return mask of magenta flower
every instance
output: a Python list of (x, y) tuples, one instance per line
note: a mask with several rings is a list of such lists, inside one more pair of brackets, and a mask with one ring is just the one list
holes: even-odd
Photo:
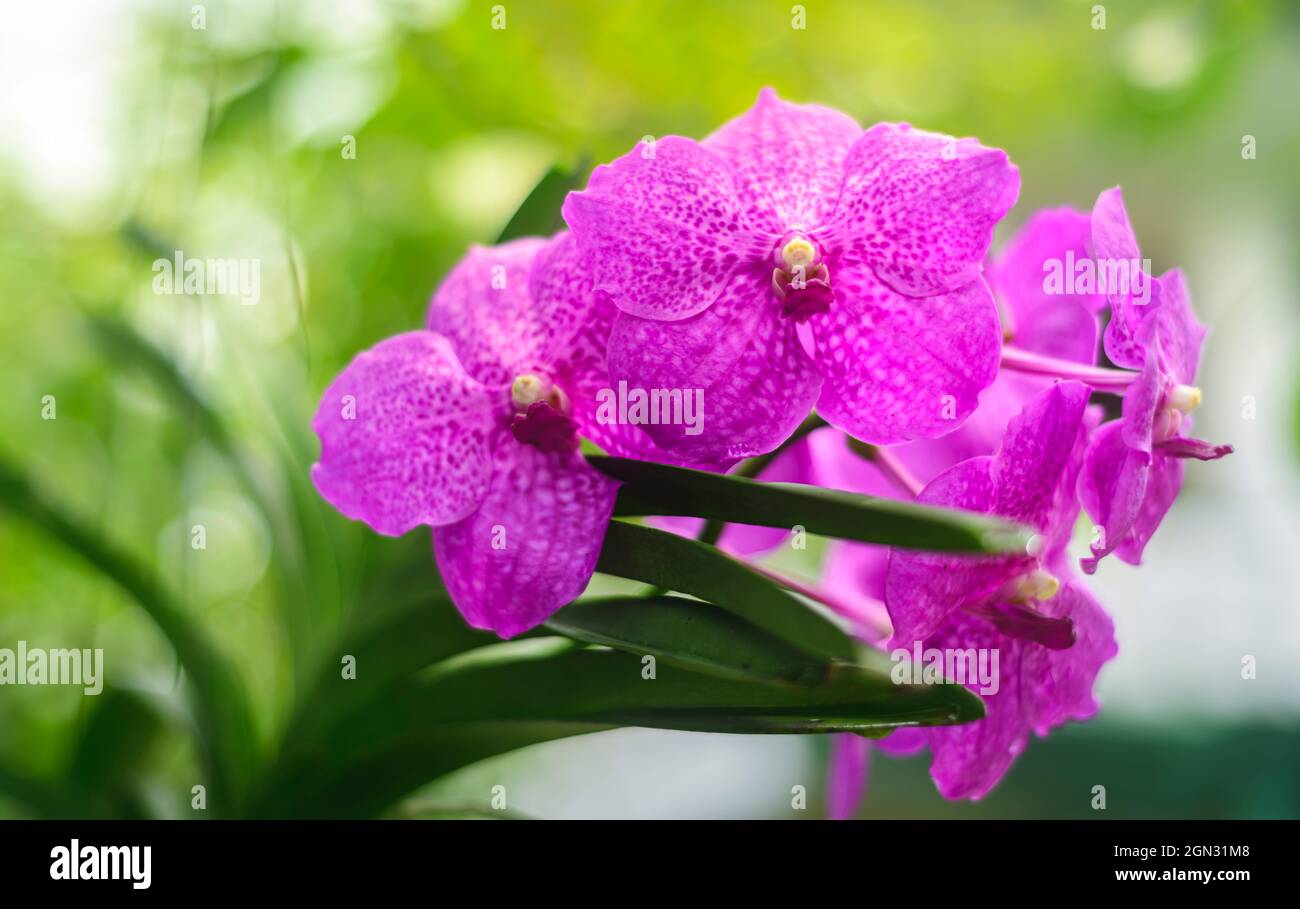
[[(864, 614), (875, 598), (884, 597), (894, 629), (892, 648), (997, 653), (996, 691), (983, 691), (967, 680), (985, 701), (986, 718), (966, 725), (898, 731), (873, 745), (892, 754), (907, 754), (926, 744), (932, 752), (932, 776), (945, 798), (980, 798), (994, 787), (1034, 733), (1041, 736), (1064, 722), (1089, 718), (1098, 708), (1092, 692), (1097, 672), (1117, 652), (1111, 620), (1072, 573), (1065, 548), (1079, 506), (1073, 492), (1085, 442), (1087, 388), (1076, 382), (1060, 382), (1038, 393), (1008, 425), (998, 454), (960, 461), (925, 486), (917, 501), (1009, 516), (1041, 531), (1031, 554), (1005, 559), (958, 557), (890, 550), (887, 559), (879, 548), (837, 542), (830, 552), (825, 578), (852, 589), (851, 599)], [(851, 753), (832, 768), (832, 807), (840, 807), (854, 796), (853, 767), (867, 759)], [(879, 480), (871, 479), (867, 491), (882, 494)]]
[(1031, 730), (1040, 735), (1069, 720), (1089, 718), (1098, 708), (1091, 692), (1098, 671), (1116, 652), (1112, 622), (1083, 586), (1072, 579), (1065, 548), (1079, 507), (1074, 491), (1086, 438), (1085, 411), (1089, 390), (1078, 382), (1061, 382), (1039, 393), (1008, 426), (998, 454), (962, 461), (927, 485), (917, 501), (1003, 515), (1040, 531), (1025, 557), (974, 559), (894, 550), (890, 553), (884, 595), (895, 630), (891, 646), (910, 649), (919, 641), (923, 650), (997, 652), (999, 665), (996, 691), (982, 693), (987, 717), (972, 724), (927, 730), (936, 785), (946, 798), (980, 798), (994, 786), (1026, 744)]
[[(971, 413), (998, 370), (999, 329), (995, 305), (979, 271), (994, 227), (1017, 198), (1020, 176), (1001, 151), (896, 124), (879, 124), (864, 132), (850, 117), (825, 107), (787, 103), (767, 88), (753, 108), (700, 143), (673, 135), (645, 144), (593, 174), (586, 190), (570, 195), (563, 209), (596, 287), (621, 309), (609, 345), (612, 377), (640, 387), (702, 388), (707, 412), (704, 431), (693, 437), (674, 425), (647, 428), (660, 445), (695, 463), (723, 467), (741, 458), (770, 451), (791, 433), (814, 403), (827, 421), (867, 441), (884, 444), (945, 434)], [(805, 322), (812, 331), (807, 350), (798, 329)]]
[(321, 455), (311, 474), (319, 493), (347, 517), (364, 521), (380, 534), (399, 535), (420, 524), (432, 525), (436, 559), (449, 595), (470, 624), (509, 637), (533, 627), (581, 593), (592, 576), (618, 485), (589, 467), (577, 451), (580, 430), (614, 450), (636, 451), (644, 437), (632, 427), (604, 426), (594, 420), (593, 390), (607, 384), (601, 353), (613, 317), (577, 286), (567, 234), (551, 240), (521, 239), (496, 248), (475, 247), (449, 275), (432, 300), (427, 330), (399, 335), (358, 356), (325, 390), (313, 426), (321, 441)]
[[(1046, 616), (1071, 621), (1076, 639), (1068, 649), (1055, 649), (998, 631), (993, 625), (966, 613), (957, 613), (922, 644), (925, 649), (950, 650), (988, 649), (999, 653), (998, 691), (981, 694), (987, 716), (970, 724), (925, 729), (932, 756), (931, 774), (941, 794), (947, 799), (978, 799), (990, 792), (1028, 743), (1030, 731), (1041, 737), (1068, 721), (1090, 719), (1099, 708), (1092, 691), (1099, 671), (1118, 651), (1110, 618), (1083, 585), (1066, 580), (1057, 594), (1039, 607)], [(1054, 569), (1066, 577), (1070, 570), (1066, 558), (1055, 561)]]
[[(1085, 573), (1093, 574), (1100, 559), (1112, 552), (1129, 564), (1139, 564), (1146, 544), (1174, 502), (1182, 485), (1185, 459), (1214, 460), (1231, 453), (1232, 448), (1190, 437), (1190, 412), (1200, 404), (1201, 393), (1194, 383), (1206, 330), (1195, 318), (1181, 271), (1173, 270), (1149, 282), (1145, 303), (1137, 293), (1109, 293), (1112, 315), (1105, 339), (1107, 355), (1118, 364), (1140, 370), (1124, 391), (1123, 419), (1106, 424), (1095, 433), (1087, 451), (1079, 489), (1083, 505), (1100, 529), (1092, 545), (1092, 556), (1081, 561)], [(1107, 256), (1138, 258), (1138, 247), (1118, 187), (1102, 193), (1094, 208), (1092, 222), (1093, 240), (1100, 269)]]
[(972, 612), (1009, 634), (1059, 648), (1070, 647), (1072, 633), (1068, 618), (1045, 612), (1039, 607), (1057, 593), (1062, 583), (1048, 568), (1065, 549), (1078, 509), (1075, 485), (1086, 437), (1083, 416), (1090, 390), (1079, 382), (1060, 382), (1037, 394), (1008, 425), (998, 454), (963, 460), (928, 483), (917, 498), (920, 502), (1000, 515), (1038, 530), (1032, 553), (990, 558), (900, 550), (891, 551), (885, 588), (886, 602), (895, 633), (891, 646), (908, 646), (937, 632), (954, 611)]
[(1135, 340), (1142, 346), (1144, 359), (1142, 370), (1125, 392), (1121, 419), (1104, 424), (1094, 434), (1086, 454), (1078, 490), (1084, 507), (1099, 528), (1091, 547), (1092, 556), (1081, 561), (1084, 572), (1092, 574), (1101, 558), (1112, 552), (1129, 564), (1140, 564), (1143, 550), (1181, 490), (1185, 459), (1214, 460), (1233, 452), (1231, 445), (1216, 445), (1190, 436), (1191, 412), (1201, 401), (1201, 391), (1193, 385), (1205, 332), (1192, 313), (1182, 273), (1176, 269), (1153, 281), (1152, 313)]

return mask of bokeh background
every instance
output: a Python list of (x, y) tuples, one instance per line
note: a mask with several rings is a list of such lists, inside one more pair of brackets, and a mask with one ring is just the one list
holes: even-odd
[[(1092, 817), (1092, 786), (1107, 786), (1107, 817), (1300, 817), (1300, 304), (1300, 116), (1300, 8), (1287, 2), (805, 3), (806, 28), (795, 29), (787, 0), (504, 1), (506, 28), (492, 29), (495, 4), (477, 0), (217, 1), (103, 0), (76, 4), (5, 3), (0, 33), (0, 453), (104, 537), (155, 570), (236, 667), (251, 695), (258, 740), (272, 743), (336, 636), (368, 608), (361, 567), (377, 560), (422, 564), (427, 533), (394, 542), (367, 535), (315, 501), (304, 474), (315, 454), (308, 424), (319, 390), (359, 349), (420, 324), (430, 292), (470, 242), (491, 242), (548, 169), (612, 159), (646, 135), (705, 135), (771, 84), (786, 98), (838, 106), (864, 123), (897, 119), (1006, 148), (1022, 170), (1023, 192), (1000, 237), (1042, 205), (1089, 206), (1101, 189), (1122, 183), (1141, 244), (1157, 270), (1184, 267), (1200, 317), (1212, 328), (1199, 382), (1206, 395), (1197, 434), (1237, 447), (1224, 462), (1191, 465), (1184, 493), (1138, 570), (1110, 559), (1092, 582), (1117, 622), (1121, 656), (1103, 671), (1101, 717), (1033, 743), (999, 788), (980, 804), (946, 804), (930, 786), (925, 760), (875, 762), (863, 817)], [(0, 645), (103, 647), (114, 710), (69, 688), (0, 688), (0, 816), (41, 815), (37, 790), (72, 811), (187, 816), (196, 760), (173, 652), (139, 608), (75, 556), (0, 511)], [(486, 810), (492, 785), (505, 785), (517, 813), (545, 817), (818, 817), (827, 742), (815, 737), (712, 736), (631, 729), (545, 744), (467, 768), (426, 788), (394, 813), (418, 816), (429, 803)], [(155, 295), (151, 262), (177, 248), (189, 256), (260, 259), (261, 301), (248, 307), (232, 296)], [(215, 445), (204, 407), (166, 390), (136, 338), (167, 358), (230, 434)], [(106, 771), (120, 782), (120, 803), (96, 801)], [(794, 785), (809, 788), (809, 810), (791, 810)], [(207, 549), (189, 547), (193, 524), (207, 527)], [(120, 754), (109, 771), (94, 770), (103, 750)], [(57, 420), (41, 419), (45, 395), (57, 399)], [(1242, 679), (1244, 656), (1255, 658), (1256, 678)]]

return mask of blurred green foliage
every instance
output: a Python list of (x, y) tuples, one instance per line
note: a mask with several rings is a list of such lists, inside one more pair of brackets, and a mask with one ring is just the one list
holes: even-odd
[[(793, 29), (785, 0), (507, 2), (507, 28), (493, 29), (490, 1), (378, 0), (359, 18), (313, 3), (210, 2), (203, 30), (192, 29), (187, 4), (133, 18), (129, 63), (113, 91), (113, 179), (92, 198), (50, 201), (32, 190), (16, 166), (0, 170), (0, 423), (0, 452), (73, 507), (85, 526), (179, 594), (177, 608), (231, 662), (248, 697), (251, 762), (271, 762), (270, 742), (302, 723), (304, 698), (336, 664), (335, 640), (378, 627), (396, 600), (437, 595), (427, 534), (383, 540), (344, 520), (317, 499), (306, 474), (316, 452), (308, 424), (319, 390), (359, 349), (420, 324), (431, 290), (469, 244), (524, 229), (510, 220), (520, 201), (551, 168), (576, 169), (622, 154), (644, 135), (702, 135), (747, 107), (764, 84), (792, 99), (836, 105), (865, 123), (893, 118), (1007, 147), (1021, 167), (1024, 189), (1013, 224), (1038, 205), (1089, 204), (1099, 189), (1123, 181), (1145, 250), (1158, 264), (1177, 262), (1202, 230), (1191, 196), (1245, 201), (1221, 216), (1247, 220), (1260, 200), (1283, 199), (1292, 260), (1300, 198), (1298, 7), (1275, 2), (1109, 3), (1106, 29), (1092, 28), (1092, 3), (806, 3), (807, 29)], [(97, 700), (61, 688), (0, 689), (0, 790), (0, 814), (189, 814), (189, 787), (204, 777), (173, 649), (122, 591), (25, 524), (0, 517), (0, 647), (22, 638), (107, 648), (110, 691)], [(1279, 725), (1184, 740), (1107, 725), (1072, 730), (1035, 746), (1005, 786), (981, 806), (945, 806), (923, 781), (920, 764), (884, 765), (882, 814), (1076, 814), (1084, 796), (1048, 797), (1081, 767), (1105, 766), (1134, 787), (1161, 784), (1141, 814), (1297, 815), (1295, 717)], [(178, 248), (195, 257), (259, 257), (263, 298), (252, 307), (230, 297), (156, 296), (150, 263)], [(1237, 750), (1271, 757), (1230, 788)], [(1243, 167), (1241, 138), (1250, 132), (1267, 153)], [(337, 731), (341, 750), (358, 747), (359, 724)], [(207, 550), (190, 549), (191, 524), (206, 524)], [(41, 419), (43, 397), (57, 401), (57, 420)], [(1193, 279), (1210, 264), (1186, 262)]]

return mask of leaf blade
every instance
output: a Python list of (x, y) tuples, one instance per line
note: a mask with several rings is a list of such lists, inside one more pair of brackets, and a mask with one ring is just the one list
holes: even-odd
[(587, 460), (598, 470), (623, 482), (615, 512), (617, 516), (661, 515), (690, 516), (735, 523), (777, 527), (802, 526), (808, 533), (875, 544), (938, 551), (993, 553), (1022, 551), (1032, 534), (1029, 530), (996, 518), (958, 510), (866, 496), (800, 484), (765, 483), (747, 478), (602, 455), (588, 455)]
[(532, 189), (497, 237), (498, 244), (526, 236), (549, 236), (566, 227), (560, 213), (566, 195), (571, 191), (580, 188), (590, 160), (584, 156), (571, 168), (553, 166)]
[(701, 542), (652, 528), (611, 520), (596, 567), (597, 571), (696, 596), (813, 655), (851, 661), (855, 650), (852, 639), (833, 622), (808, 608), (805, 604), (741, 562)]
[(678, 597), (615, 597), (576, 601), (560, 610), (544, 623), (547, 630), (587, 643), (608, 646), (634, 654), (645, 655), (697, 672), (731, 678), (765, 680), (798, 684), (812, 684), (825, 679), (830, 670), (830, 664), (788, 644), (712, 604)]
[(0, 456), (0, 510), (6, 510), (80, 558), (111, 580), (137, 602), (170, 643), (189, 679), (191, 698), (199, 727), (202, 750), (214, 791), (214, 802), (224, 814), (236, 816), (249, 789), (258, 759), (253, 723), (243, 685), (231, 666), (212, 645), (207, 636), (149, 571), (105, 539), (86, 528), (58, 504), (38, 490), (24, 474)]

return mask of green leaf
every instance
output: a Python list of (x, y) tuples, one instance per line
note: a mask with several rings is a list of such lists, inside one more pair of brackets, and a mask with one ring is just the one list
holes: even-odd
[(642, 662), (636, 655), (610, 650), (571, 650), (538, 658), (520, 658), (513, 643), (471, 652), (440, 667), (429, 680), (410, 683), (386, 702), (386, 709), (358, 715), (345, 738), (320, 744), (313, 761), (276, 782), (274, 799), (264, 809), (272, 816), (358, 817), (376, 815), (420, 785), (474, 761), (539, 742), (622, 726), (738, 733), (880, 733), (902, 726), (968, 722), (984, 715), (981, 700), (963, 687), (952, 685), (910, 686), (893, 684), (887, 673), (837, 664), (824, 684), (808, 687), (725, 679), (659, 663), (654, 679), (644, 679)]
[(41, 819), (75, 819), (87, 817), (85, 806), (65, 786), (54, 784), (44, 779), (35, 777), (25, 770), (12, 765), (0, 756), (0, 799), (15, 804)]
[(198, 431), (214, 445), (240, 472), (238, 478), (256, 502), (260, 497), (260, 491), (244, 472), (236, 454), (231, 434), (218, 414), (177, 368), (169, 356), (120, 319), (96, 315), (87, 315), (87, 326), (93, 340), (112, 362), (136, 366), (149, 375), (172, 400), (179, 410), (193, 420)]
[(657, 666), (654, 680), (645, 679), (641, 659), (614, 651), (574, 650), (545, 658), (494, 663), (472, 663), (437, 674), (419, 693), (425, 719), (432, 723), (476, 722), (482, 719), (561, 722), (580, 721), (601, 725), (629, 725), (714, 732), (780, 733), (865, 732), (907, 725), (946, 725), (983, 717), (982, 701), (960, 685), (896, 685), (887, 672), (846, 664), (834, 664), (825, 682), (815, 686), (797, 686), (721, 678), (663, 665)]
[(613, 597), (573, 602), (553, 615), (544, 625), (548, 630), (587, 643), (609, 646), (638, 655), (652, 655), (666, 663), (709, 674), (742, 679), (762, 679), (807, 684), (823, 681), (831, 669), (829, 665), (711, 604), (678, 597)]
[(141, 760), (162, 732), (165, 724), (155, 705), (134, 691), (108, 687), (94, 701), (94, 706), (81, 732), (65, 775), (65, 780), (81, 797), (83, 804), (101, 804), (104, 817), (146, 817), (148, 813), (141, 801), (136, 787), (141, 781), (138, 777)]
[(696, 596), (725, 610), (812, 655), (852, 660), (855, 648), (852, 639), (835, 624), (741, 562), (709, 545), (664, 531), (611, 520), (597, 565), (597, 571)]
[(776, 527), (802, 526), (808, 532), (818, 535), (898, 547), (954, 552), (995, 553), (1023, 551), (1031, 535), (1029, 530), (996, 518), (964, 511), (859, 495), (800, 484), (764, 483), (750, 479), (635, 460), (593, 455), (586, 459), (599, 470), (623, 482), (614, 514), (619, 515), (681, 515), (745, 524)]
[(522, 203), (497, 238), (497, 242), (501, 243), (525, 236), (550, 236), (565, 227), (561, 210), (566, 194), (582, 187), (590, 161), (584, 156), (573, 168), (551, 167)]
[(237, 815), (257, 762), (253, 728), (243, 687), (233, 669), (212, 646), (202, 630), (145, 568), (104, 538), (92, 532), (39, 490), (19, 471), (0, 457), (0, 510), (6, 510), (85, 560), (134, 598), (170, 642), (189, 679), (191, 695), (215, 809), (224, 815)]
[[(420, 670), (470, 649), (501, 642), (495, 635), (470, 628), (439, 586), (432, 565), (426, 565), (423, 577), (412, 581), (404, 598), (377, 616), (363, 616), (364, 623), (348, 632), (318, 670), (313, 683), (298, 700), (283, 737), (279, 764), (285, 768), (337, 734), (345, 736), (354, 717), (369, 710), (383, 710), (396, 685)], [(352, 658), (356, 678), (343, 677), (343, 658)], [(425, 590), (415, 594), (416, 584), (427, 585)]]

